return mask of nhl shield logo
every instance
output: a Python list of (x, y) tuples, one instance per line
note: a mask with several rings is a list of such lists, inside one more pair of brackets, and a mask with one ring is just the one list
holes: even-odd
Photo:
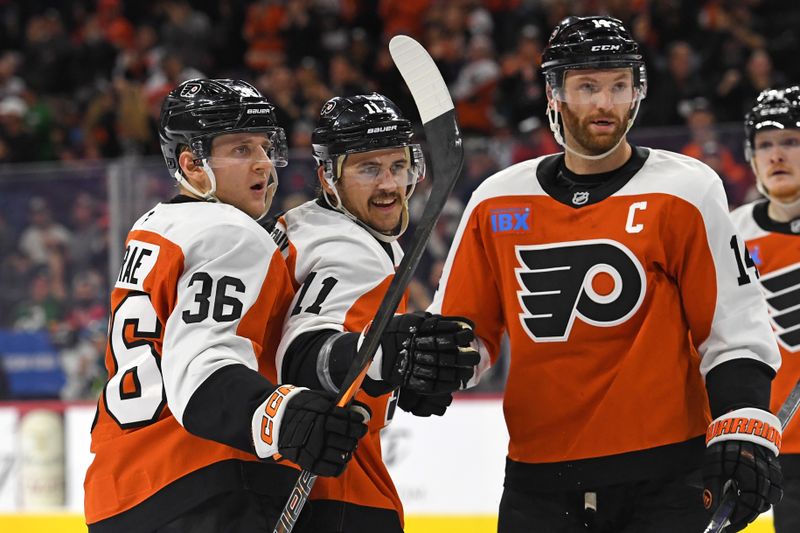
[(321, 115), (327, 115), (327, 114), (331, 113), (336, 106), (336, 101), (334, 100), (329, 100), (323, 107), (321, 111)]
[(180, 93), (180, 97), (192, 97), (196, 95), (200, 90), (202, 86), (198, 83), (187, 83), (182, 89)]
[(800, 219), (796, 219), (791, 221), (790, 226), (791, 231), (796, 234), (800, 232)]
[(589, 199), (589, 192), (585, 191), (577, 192), (573, 194), (572, 203), (575, 205), (583, 205), (587, 203)]

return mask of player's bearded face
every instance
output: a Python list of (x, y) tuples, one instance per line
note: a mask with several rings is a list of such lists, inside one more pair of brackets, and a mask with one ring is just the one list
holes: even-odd
[(773, 129), (762, 131), (756, 134), (753, 145), (754, 150), (753, 159), (757, 177), (769, 193), (770, 197), (782, 202), (791, 202), (800, 198), (800, 129), (787, 129), (783, 130)]
[(407, 153), (404, 149), (388, 149), (347, 155), (342, 171), (342, 176), (336, 184), (339, 195), (344, 207), (361, 221), (380, 232), (391, 233), (400, 224), (403, 207), (409, 182), (409, 166)]
[(561, 115), (565, 125), (567, 139), (572, 140), (589, 155), (599, 155), (613, 148), (626, 133), (630, 105), (616, 106), (609, 109), (588, 111), (588, 113), (581, 113), (581, 109), (572, 109), (579, 106), (571, 106), (564, 102), (561, 106)]
[(564, 92), (565, 100), (558, 102), (566, 131), (565, 136), (570, 144), (576, 143), (579, 149), (590, 155), (601, 154), (613, 148), (625, 134), (635, 94), (632, 84), (632, 74), (630, 69), (612, 69), (610, 70), (579, 70), (566, 73)]

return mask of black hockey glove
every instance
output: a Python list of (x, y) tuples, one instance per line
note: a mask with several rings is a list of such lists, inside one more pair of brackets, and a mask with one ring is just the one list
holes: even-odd
[(331, 396), (326, 393), (284, 384), (278, 388), (257, 411), (254, 421), (255, 448), (259, 457), (285, 458), (297, 464), (304, 469), (321, 476), (338, 476), (343, 472), (357, 446), (358, 440), (366, 434), (368, 421), (371, 414), (367, 406), (359, 402), (354, 402), (347, 408), (336, 407)]
[(704, 506), (712, 511), (716, 509), (726, 491), (732, 491), (736, 496), (736, 505), (731, 516), (727, 532), (733, 532), (742, 530), (761, 513), (780, 501), (783, 493), (781, 468), (777, 458), (781, 437), (780, 424), (775, 416), (764, 410), (753, 408), (746, 408), (733, 411), (714, 420), (708, 429), (706, 438), (707, 446), (703, 466), (704, 492)]
[(416, 416), (423, 417), (428, 417), (432, 415), (441, 416), (444, 414), (447, 408), (452, 402), (452, 393), (428, 394), (421, 394), (409, 389), (401, 388), (399, 392), (399, 396), (397, 404), (399, 408)]
[(374, 359), (368, 372), (370, 378), (383, 381), (393, 388), (402, 386), (404, 390), (411, 390), (422, 393), (434, 393), (453, 392), (464, 386), (473, 377), (475, 366), (480, 362), (480, 355), (469, 345), (474, 338), (472, 321), (461, 317), (449, 317), (420, 312), (396, 315), (390, 321), (381, 338), (381, 349)]

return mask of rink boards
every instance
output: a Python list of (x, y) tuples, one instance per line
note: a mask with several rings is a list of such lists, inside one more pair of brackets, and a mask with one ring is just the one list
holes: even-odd
[[(508, 438), (502, 416), (502, 408), (499, 396), (480, 395), (458, 397), (444, 417), (417, 418), (400, 411), (381, 436), (384, 456), (404, 504), (407, 518), (406, 533), (487, 533), (496, 531), (496, 512), (500, 499)], [(83, 475), (92, 458), (89, 452), (89, 429), (94, 416), (95, 405), (82, 403), (36, 402), (21, 404), (0, 404), (0, 500), (0, 531), (19, 533), (60, 532), (86, 532), (82, 517)], [(772, 532), (769, 516), (747, 529), (748, 533)], [(54, 436), (60, 432), (63, 436), (63, 447), (53, 446)]]

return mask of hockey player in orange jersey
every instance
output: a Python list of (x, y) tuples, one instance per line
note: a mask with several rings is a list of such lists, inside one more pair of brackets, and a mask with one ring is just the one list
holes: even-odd
[[(732, 217), (744, 239), (753, 262), (760, 273), (760, 281), (766, 295), (770, 313), (770, 320), (775, 331), (782, 357), (782, 365), (772, 385), (771, 407), (776, 413), (800, 377), (800, 333), (797, 309), (800, 304), (800, 164), (800, 85), (781, 90), (766, 90), (760, 94), (755, 105), (745, 118), (745, 151), (756, 176), (757, 187), (767, 198), (742, 206), (733, 212)], [(784, 429), (780, 459), (784, 478), (784, 496), (782, 501), (773, 507), (775, 532), (780, 533), (800, 532), (800, 428), (795, 420), (791, 427)]]
[(297, 467), (276, 459), (287, 459), (323, 476), (339, 475), (366, 429), (364, 412), (334, 407), (330, 394), (276, 382), (275, 356), (284, 317), (294, 293), (285, 262), (270, 236), (254, 221), (266, 214), (277, 185), (276, 166), (286, 165), (287, 148), (283, 131), (276, 123), (273, 106), (252, 86), (242, 81), (197, 79), (182, 83), (166, 97), (162, 106), (159, 134), (166, 163), (178, 182), (179, 195), (144, 214), (128, 233), (123, 265), (113, 287), (106, 362), (109, 378), (99, 401), (90, 444), (94, 458), (85, 479), (85, 513), (90, 532), (186, 532), (199, 533), (271, 531), (299, 473)]
[[(412, 142), (412, 124), (388, 98), (376, 93), (334, 98), (325, 103), (312, 137), (314, 156), (319, 166), (315, 180), (321, 188), (319, 197), (285, 213), (277, 222), (272, 235), (285, 254), (291, 275), (299, 287), (285, 326), (278, 356), (279, 376), (285, 381), (338, 392), (354, 357), (364, 331), (379, 307), (404, 253), (397, 241), (409, 222), (407, 200), (424, 174), (424, 158), (419, 145)], [(371, 407), (370, 429), (341, 477), (317, 480), (302, 516), (311, 515), (307, 523), (295, 529), (300, 533), (367, 532), (398, 533), (403, 531), (402, 504), (381, 456), (380, 430), (391, 421), (396, 406), (419, 416), (442, 415), (451, 401), (451, 394), (470, 379), (480, 355), (468, 346), (473, 337), (468, 321), (461, 318), (415, 313), (394, 315), (381, 338), (381, 347), (371, 365), (363, 389), (356, 397)], [(405, 297), (398, 311), (405, 311)]]
[(702, 531), (727, 488), (737, 496), (730, 532), (739, 530), (780, 498), (780, 425), (769, 409), (770, 385), (781, 360), (768, 323), (767, 309), (742, 242), (730, 218), (720, 178), (705, 164), (675, 153), (630, 145), (626, 138), (648, 86), (638, 45), (619, 21), (609, 17), (568, 17), (556, 27), (543, 54), (550, 127), (566, 152), (519, 163), (488, 178), (474, 192), (458, 228), (431, 311), (464, 316), (473, 320), (482, 358), (495, 360), (503, 333), (510, 338), (510, 365), (503, 404), (510, 439), (499, 521), (500, 533), (591, 531), (637, 533)]

